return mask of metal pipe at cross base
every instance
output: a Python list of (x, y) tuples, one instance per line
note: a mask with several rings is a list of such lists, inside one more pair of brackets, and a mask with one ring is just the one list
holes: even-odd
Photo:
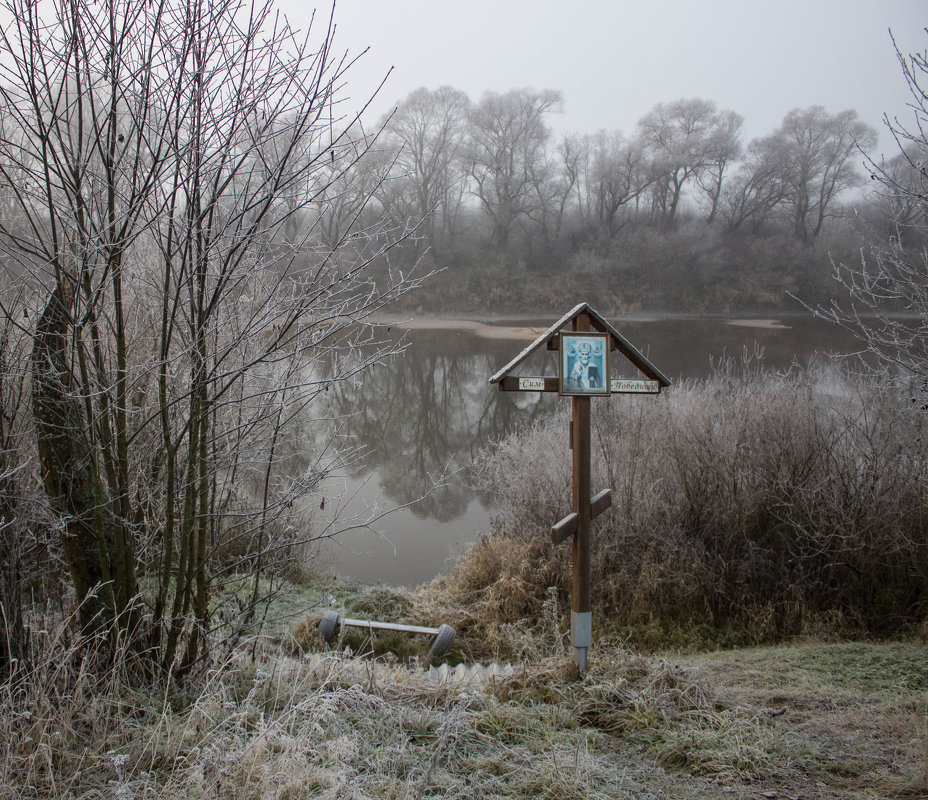
[(571, 642), (575, 652), (575, 661), (581, 674), (585, 673), (587, 669), (587, 660), (588, 648), (592, 646), (592, 612), (577, 612), (571, 611)]

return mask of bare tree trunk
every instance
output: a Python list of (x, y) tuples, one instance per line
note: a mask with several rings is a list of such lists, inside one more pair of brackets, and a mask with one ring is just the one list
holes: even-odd
[[(22, 577), (20, 566), (20, 544), (18, 540), (16, 518), (16, 489), (13, 477), (5, 468), (0, 475), (0, 675), (7, 675), (13, 666), (14, 661), (22, 659), (27, 643), (23, 615)], [(9, 466), (0, 462), (0, 468)]]
[(52, 293), (36, 326), (31, 360), (33, 409), (37, 431), (37, 444), (42, 480), (53, 510), (63, 520), (60, 534), (62, 549), (70, 571), (78, 602), (81, 627), (85, 633), (92, 633), (113, 619), (116, 613), (111, 570), (112, 538), (99, 526), (101, 511), (97, 495), (93, 453), (85, 434), (86, 430), (80, 403), (72, 391), (75, 378), (71, 368), (73, 284), (63, 275)]

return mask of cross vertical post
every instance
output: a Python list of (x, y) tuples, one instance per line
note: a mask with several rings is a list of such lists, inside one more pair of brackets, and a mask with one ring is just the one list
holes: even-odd
[[(575, 660), (581, 673), (586, 672), (588, 648), (592, 646), (591, 581), (591, 543), (590, 534), (591, 512), (591, 414), (590, 397), (573, 396), (572, 401), (572, 428), (573, 478), (572, 507), (577, 516), (577, 525), (572, 544), (572, 578), (571, 641), (575, 654)], [(581, 314), (573, 320), (572, 329), (581, 332), (590, 330), (589, 315)]]

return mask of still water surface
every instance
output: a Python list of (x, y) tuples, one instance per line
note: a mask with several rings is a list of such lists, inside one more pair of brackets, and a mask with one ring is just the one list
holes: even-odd
[[(501, 337), (490, 336), (494, 330), (480, 325), (481, 335), (466, 329), (394, 329), (393, 335), (406, 337), (408, 346), (404, 354), (365, 375), (361, 383), (341, 389), (334, 399), (337, 411), (346, 412), (357, 402), (357, 410), (345, 419), (343, 432), (367, 453), (362, 465), (340, 479), (342, 491), (353, 497), (346, 508), (363, 516), (371, 506), (393, 510), (375, 524), (380, 536), (365, 530), (347, 531), (324, 550), (322, 563), (334, 573), (366, 582), (383, 582), (398, 586), (416, 586), (451, 568), (456, 554), (482, 533), (489, 532), (492, 511), (487, 500), (468, 487), (467, 470), (476, 454), (495, 440), (550, 413), (558, 403), (570, 402), (553, 394), (502, 393), (487, 380), (550, 325), (554, 319), (495, 322)], [(617, 329), (673, 381), (705, 377), (723, 354), (738, 358), (761, 349), (766, 366), (782, 369), (795, 362), (806, 365), (816, 353), (852, 353), (860, 346), (843, 330), (807, 316), (796, 316), (773, 319), (663, 318), (611, 320)], [(554, 358), (546, 352), (518, 371), (526, 375), (556, 374)], [(638, 377), (633, 369), (620, 369), (616, 357), (612, 377)], [(441, 474), (446, 476), (443, 485), (430, 489)], [(621, 395), (595, 402), (622, 402)]]

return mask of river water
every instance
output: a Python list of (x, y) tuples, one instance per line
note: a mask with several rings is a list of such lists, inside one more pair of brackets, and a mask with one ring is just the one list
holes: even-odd
[[(407, 350), (400, 356), (364, 375), (361, 381), (342, 387), (333, 399), (336, 414), (343, 417), (342, 435), (366, 453), (362, 463), (334, 480), (332, 492), (342, 497), (342, 512), (362, 518), (379, 517), (369, 528), (363, 526), (342, 533), (323, 549), (315, 566), (364, 582), (382, 582), (397, 586), (416, 586), (451, 568), (456, 554), (489, 528), (492, 511), (487, 500), (468, 487), (468, 468), (479, 451), (501, 437), (551, 412), (557, 404), (570, 402), (553, 394), (501, 392), (487, 380), (552, 324), (554, 319), (519, 319), (473, 325), (415, 321), (409, 326), (395, 326), (390, 335), (405, 338)], [(707, 376), (720, 358), (762, 354), (764, 365), (778, 369), (807, 362), (817, 353), (852, 353), (860, 346), (846, 331), (819, 319), (798, 315), (778, 318), (728, 318), (646, 317), (610, 320), (619, 331), (674, 382)], [(526, 375), (557, 374), (552, 354), (543, 353), (518, 371)], [(638, 377), (633, 368), (622, 368), (615, 357), (612, 377)], [(619, 395), (593, 402), (622, 402)]]

